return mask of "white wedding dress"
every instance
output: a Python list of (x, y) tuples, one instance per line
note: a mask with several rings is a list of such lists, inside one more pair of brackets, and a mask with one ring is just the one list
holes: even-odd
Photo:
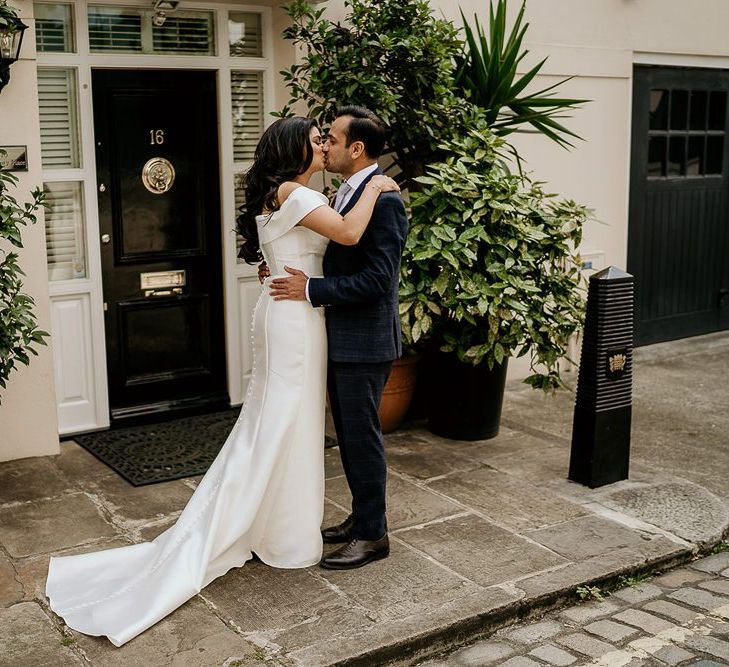
[[(118, 647), (159, 621), (231, 568), (241, 566), (255, 554), (266, 564), (279, 568), (301, 568), (317, 564), (322, 554), (321, 523), (323, 515), (324, 483), (323, 447), (327, 349), (324, 312), (303, 301), (273, 301), (265, 284), (253, 314), (252, 335), (254, 362), (247, 395), (239, 418), (218, 455), (201, 481), (175, 524), (150, 542), (79, 555), (51, 558), (46, 588), (51, 607), (71, 628), (90, 635), (105, 635)], [(328, 203), (323, 194), (301, 186), (293, 192), (276, 213), (257, 218), (261, 248), (272, 276), (285, 275), (284, 265), (299, 268), (311, 276), (322, 276), (322, 258), (329, 240), (297, 224), (309, 212)]]

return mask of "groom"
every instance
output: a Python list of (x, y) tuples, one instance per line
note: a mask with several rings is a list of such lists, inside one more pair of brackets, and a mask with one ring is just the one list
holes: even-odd
[[(343, 465), (352, 496), (352, 513), (342, 524), (322, 530), (323, 542), (344, 544), (322, 560), (320, 566), (330, 569), (347, 569), (360, 567), (389, 554), (386, 515), (386, 461), (378, 413), (380, 398), (393, 361), (402, 354), (398, 299), (399, 268), (408, 226), (404, 205), (398, 192), (388, 192), (380, 195), (365, 233), (357, 246), (343, 246), (331, 241), (323, 259), (324, 278), (310, 278), (297, 269), (287, 269), (292, 277), (273, 279), (270, 293), (280, 298), (310, 301), (314, 307), (325, 307), (328, 339), (328, 393)], [(327, 170), (341, 175), (344, 180), (336, 195), (334, 208), (344, 215), (354, 206), (372, 175), (382, 173), (376, 162), (385, 145), (386, 127), (373, 112), (358, 106), (346, 106), (339, 109), (324, 146)]]

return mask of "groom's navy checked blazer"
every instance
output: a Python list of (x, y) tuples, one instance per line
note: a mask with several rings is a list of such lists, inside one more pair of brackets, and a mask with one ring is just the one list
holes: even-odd
[[(408, 223), (402, 198), (398, 192), (385, 192), (379, 196), (369, 224), (359, 243), (354, 246), (344, 246), (331, 241), (323, 259), (324, 278), (311, 278), (309, 282), (309, 297), (313, 306), (327, 306), (326, 317), (329, 359), (336, 362), (352, 362), (367, 363), (391, 361), (401, 356), (401, 336), (398, 297), (400, 263), (407, 233)], [(356, 203), (371, 177), (382, 172), (378, 168), (365, 179), (342, 210), (345, 215)]]

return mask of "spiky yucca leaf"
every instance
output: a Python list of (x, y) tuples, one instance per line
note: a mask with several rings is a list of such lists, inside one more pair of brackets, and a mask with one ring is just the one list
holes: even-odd
[(473, 103), (484, 110), (487, 121), (496, 133), (503, 136), (519, 131), (524, 131), (524, 125), (531, 125), (534, 131), (540, 132), (565, 148), (573, 146), (568, 138), (581, 138), (558, 121), (569, 116), (564, 112), (572, 111), (588, 101), (584, 99), (553, 97), (554, 90), (569, 78), (532, 93), (523, 94), (525, 90), (535, 79), (547, 60), (541, 61), (522, 75), (517, 74), (518, 67), (529, 51), (523, 48), (523, 39), (530, 24), (524, 22), (525, 2), (521, 6), (511, 30), (507, 28), (506, 13), (507, 0), (497, 0), (489, 6), (488, 36), (475, 16), (475, 27), (471, 27), (461, 11), (466, 39), (462, 54), (456, 60), (456, 83), (469, 97)]

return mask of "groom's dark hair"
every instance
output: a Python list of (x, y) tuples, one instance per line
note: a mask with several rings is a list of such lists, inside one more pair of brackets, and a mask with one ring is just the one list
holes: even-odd
[(366, 154), (371, 158), (379, 158), (383, 151), (387, 136), (387, 127), (375, 113), (363, 107), (354, 105), (347, 105), (337, 109), (336, 117), (352, 116), (346, 132), (347, 139), (346, 146), (349, 147), (353, 141), (361, 141), (364, 145)]

